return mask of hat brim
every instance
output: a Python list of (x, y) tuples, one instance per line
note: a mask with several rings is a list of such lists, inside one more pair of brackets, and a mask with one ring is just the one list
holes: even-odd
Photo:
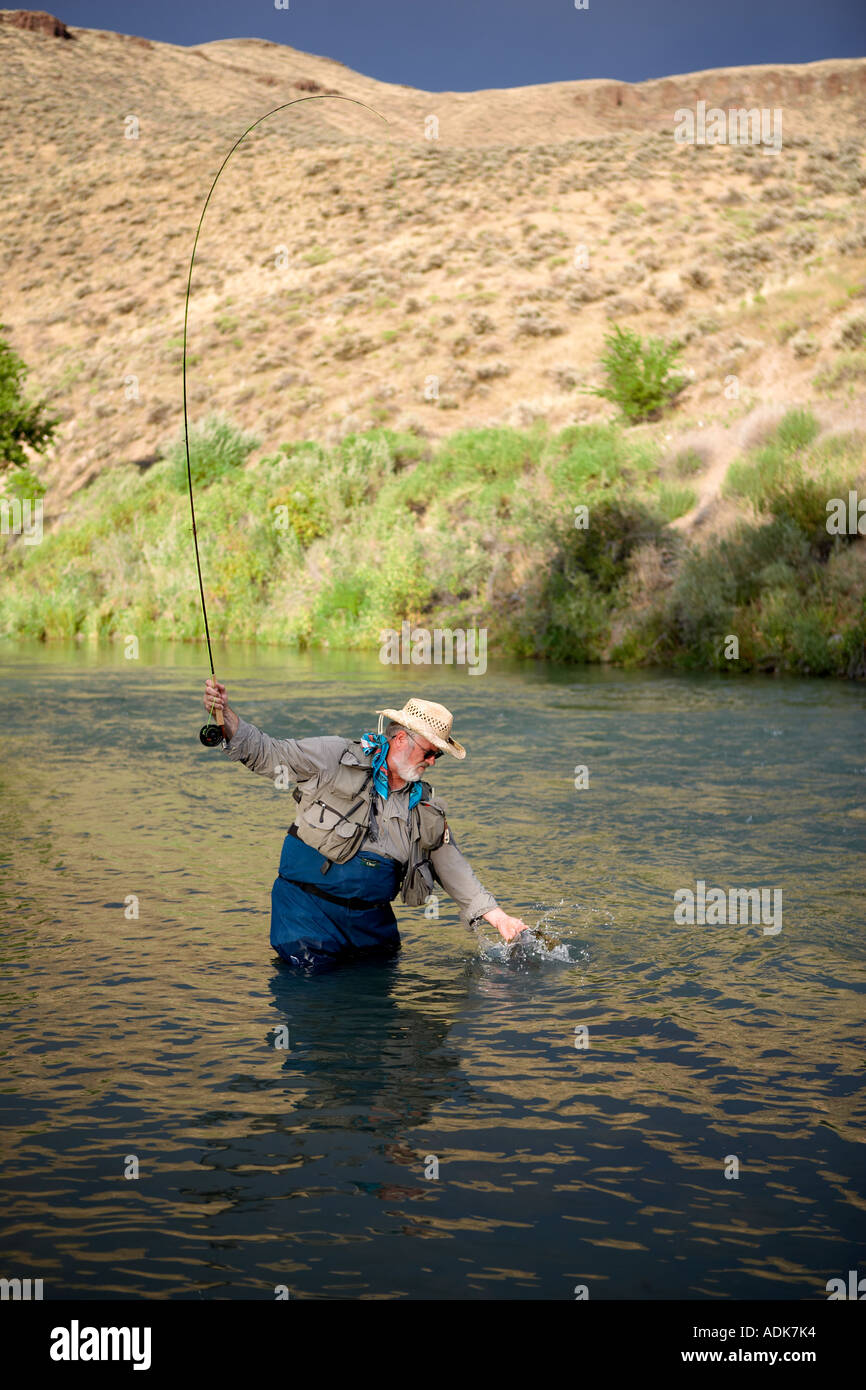
[(377, 715), (383, 715), (399, 723), (403, 727), (419, 734), (427, 739), (443, 752), (447, 752), (459, 760), (466, 759), (467, 751), (459, 742), (452, 738), (445, 740), (436, 734), (422, 721), (401, 711), (390, 709), (375, 710)]

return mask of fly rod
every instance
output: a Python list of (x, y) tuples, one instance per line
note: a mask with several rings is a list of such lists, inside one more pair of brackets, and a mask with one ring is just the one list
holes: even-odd
[[(205, 213), (217, 183), (230, 157), (250, 132), (265, 120), (277, 112), (304, 101), (331, 100), (342, 100), (363, 106), (388, 124), (388, 120), (372, 107), (358, 99), (346, 97), (336, 93), (326, 93), (293, 99), (273, 109), (259, 118), (242, 134), (229, 151), (216, 174), (204, 204), (199, 220), (190, 261), (185, 302), (182, 363), (184, 435), (192, 529), (198, 578), (211, 675), (216, 679), (206, 607), (197, 537), (189, 443), (187, 392), (187, 340), (188, 312), (193, 266), (200, 232)], [(225, 727), (220, 723), (208, 722), (199, 732), (200, 743), (213, 748), (225, 739)], [(215, 706), (215, 701), (209, 712), (209, 722)]]

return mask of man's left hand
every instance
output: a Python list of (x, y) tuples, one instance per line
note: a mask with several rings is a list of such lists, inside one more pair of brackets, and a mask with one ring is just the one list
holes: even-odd
[(484, 915), (485, 919), (495, 926), (505, 940), (510, 941), (519, 935), (521, 931), (529, 929), (527, 924), (518, 918), (510, 916), (500, 908), (496, 908)]

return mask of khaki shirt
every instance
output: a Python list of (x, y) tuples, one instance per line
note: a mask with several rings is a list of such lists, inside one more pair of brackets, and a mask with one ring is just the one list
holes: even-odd
[[(335, 736), (312, 737), (299, 740), (273, 738), (256, 726), (241, 719), (235, 734), (229, 742), (222, 740), (222, 748), (230, 760), (241, 762), (252, 771), (273, 780), (282, 765), (297, 783), (334, 773), (349, 740)], [(429, 858), (438, 880), (460, 908), (461, 919), (466, 925), (498, 906), (495, 898), (486, 891), (451, 837), (449, 842), (430, 852)], [(406, 863), (409, 852), (408, 805), (410, 786), (407, 782), (400, 790), (390, 790), (386, 801), (374, 789), (372, 801), (371, 829), (360, 847)]]

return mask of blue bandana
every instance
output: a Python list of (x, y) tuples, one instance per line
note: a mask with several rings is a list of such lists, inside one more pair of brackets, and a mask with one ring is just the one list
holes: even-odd
[[(389, 791), (386, 761), (389, 749), (389, 742), (385, 735), (368, 732), (361, 736), (361, 745), (365, 755), (375, 750), (372, 761), (374, 787), (384, 800), (388, 799)], [(423, 796), (423, 787), (421, 781), (416, 781), (411, 784), (408, 806), (411, 810)]]

